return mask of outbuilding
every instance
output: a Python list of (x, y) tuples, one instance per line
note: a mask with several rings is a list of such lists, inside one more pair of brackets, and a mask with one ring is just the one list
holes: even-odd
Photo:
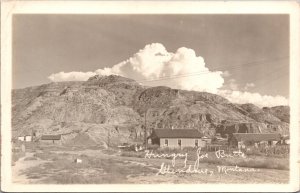
[(61, 142), (61, 135), (42, 135), (40, 139), (41, 142), (51, 143), (53, 144), (57, 144)]
[(229, 144), (234, 146), (249, 145), (253, 145), (258, 144), (258, 145), (262, 144), (269, 145), (274, 145), (279, 141), (281, 140), (281, 135), (278, 133), (233, 133), (232, 137), (230, 138), (229, 139)]

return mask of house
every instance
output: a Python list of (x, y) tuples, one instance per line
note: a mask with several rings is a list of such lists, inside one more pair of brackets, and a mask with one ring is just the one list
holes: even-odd
[(56, 144), (61, 143), (61, 135), (42, 135), (40, 139), (41, 142)]
[(249, 145), (259, 145), (263, 144), (268, 145), (274, 145), (279, 141), (281, 140), (281, 135), (278, 133), (233, 133), (233, 135), (232, 136), (228, 138), (229, 144), (234, 146)]
[(18, 140), (20, 141), (24, 141), (27, 142), (32, 141), (32, 136), (30, 135), (25, 135), (23, 136), (18, 136)]
[(36, 135), (35, 131), (30, 131), (32, 132), (27, 131), (23, 131), (20, 135), (19, 133), (18, 140), (18, 141), (22, 141), (29, 142), (33, 141)]
[(201, 139), (203, 136), (198, 130), (194, 129), (155, 129), (148, 138), (149, 139), (150, 139), (152, 144), (154, 145), (158, 145), (161, 147), (181, 148), (184, 147), (204, 147), (206, 143), (206, 142)]

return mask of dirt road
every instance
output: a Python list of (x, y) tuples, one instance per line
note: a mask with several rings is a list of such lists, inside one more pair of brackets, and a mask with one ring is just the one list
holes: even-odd
[(46, 163), (47, 161), (42, 160), (38, 158), (35, 159), (37, 160), (25, 160), (28, 159), (33, 158), (34, 153), (32, 153), (26, 152), (25, 156), (16, 161), (14, 166), (12, 166), (12, 177), (13, 183), (26, 184), (34, 183), (34, 182), (38, 180), (39, 179), (30, 179), (26, 176), (25, 171), (30, 168), (33, 167)]

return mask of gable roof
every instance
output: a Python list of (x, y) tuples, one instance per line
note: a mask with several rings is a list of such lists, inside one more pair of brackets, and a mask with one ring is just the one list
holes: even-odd
[(199, 138), (203, 137), (203, 133), (202, 135), (198, 130), (194, 129), (155, 129), (150, 137), (153, 138), (157, 137), (158, 138)]
[(60, 140), (61, 139), (61, 135), (42, 135), (41, 138), (41, 140)]
[(279, 141), (281, 139), (281, 135), (278, 133), (233, 133), (233, 138), (234, 136), (237, 140), (238, 141)]

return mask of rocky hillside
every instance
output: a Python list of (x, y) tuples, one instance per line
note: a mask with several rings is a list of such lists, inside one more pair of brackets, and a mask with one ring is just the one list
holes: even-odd
[(263, 133), (278, 132), (285, 134), (289, 134), (289, 108), (281, 106), (261, 109), (252, 104), (233, 104), (223, 97), (205, 92), (201, 92), (178, 90), (165, 87), (145, 87), (130, 79), (113, 75), (108, 76), (95, 76), (84, 82), (63, 82), (53, 83), (12, 91), (13, 101), (12, 114), (13, 112), (13, 137), (34, 131), (40, 136), (44, 134), (62, 134), (64, 144), (81, 145), (101, 144), (105, 146), (118, 144), (122, 142), (142, 141), (144, 134), (143, 126), (145, 122), (148, 133), (153, 129), (167, 129), (174, 128), (197, 129), (207, 136), (212, 136), (217, 132), (223, 135), (235, 132), (259, 132)]

